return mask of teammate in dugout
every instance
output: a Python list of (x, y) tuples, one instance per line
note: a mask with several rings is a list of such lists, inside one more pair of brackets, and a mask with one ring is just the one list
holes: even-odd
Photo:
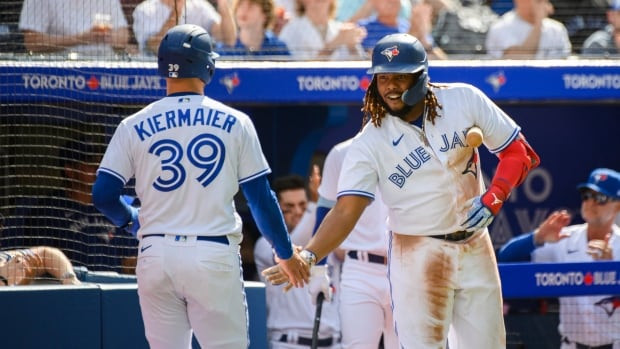
[[(348, 151), (339, 180), (337, 201), (301, 254), (310, 265), (321, 259), (345, 239), (364, 210), (375, 197), (376, 187), (388, 209), (389, 244), (388, 270), (395, 327), (402, 349), (445, 348), (449, 326), (453, 326), (454, 345), (459, 348), (506, 348), (500, 281), (493, 248), (487, 228), (513, 189), (525, 179), (529, 171), (539, 164), (539, 158), (524, 138), (518, 125), (477, 88), (463, 83), (429, 83), (427, 57), (423, 45), (414, 37), (407, 34), (392, 34), (381, 39), (373, 50), (371, 67), (368, 72), (373, 78), (364, 98), (363, 111), (368, 122), (354, 139)], [(484, 145), (500, 159), (488, 190), (484, 187), (477, 149), (466, 145), (465, 132), (474, 125), (480, 127), (485, 135)], [(277, 266), (263, 272), (268, 280), (275, 283), (286, 282), (286, 277)]]
[[(387, 208), (378, 196), (366, 208), (352, 231), (339, 247), (346, 252), (341, 268), (339, 306), (343, 348), (376, 349), (382, 338), (384, 349), (396, 349), (400, 347), (394, 329), (387, 276)], [(318, 189), (319, 196), (316, 223), (317, 227), (337, 200), (337, 187), (342, 165), (352, 142), (351, 138), (334, 146), (329, 152), (325, 160), (323, 170), (323, 178)], [(328, 297), (330, 292), (324, 292)]]
[[(307, 266), (292, 245), (277, 200), (271, 191), (267, 177), (270, 171), (251, 120), (247, 115), (204, 95), (204, 89), (214, 74), (216, 53), (212, 51), (212, 41), (207, 32), (199, 26), (186, 24), (172, 27), (162, 39), (158, 52), (158, 71), (167, 81), (167, 97), (153, 103), (121, 122), (112, 137), (99, 168), (93, 191), (93, 202), (112, 222), (133, 232), (140, 241), (136, 273), (139, 298), (147, 339), (151, 348), (191, 348), (192, 329), (200, 345), (205, 348), (248, 348), (248, 316), (243, 285), (239, 247), (242, 236), (242, 222), (234, 207), (233, 198), (240, 185), (260, 230), (273, 246), (279, 259), (279, 263), (296, 286), (302, 287), (309, 277)], [(127, 205), (121, 198), (122, 188), (134, 176), (135, 190), (142, 204), (139, 210)]]
[[(531, 261), (544, 263), (555, 262), (584, 262), (613, 260), (620, 261), (620, 228), (613, 222), (620, 213), (620, 172), (605, 168), (599, 168), (592, 171), (587, 181), (577, 186), (582, 198), (581, 215), (585, 224), (569, 225), (571, 218), (570, 214), (564, 210), (554, 212), (533, 232), (513, 238), (501, 248), (498, 254), (498, 262), (522, 262)], [(609, 349), (620, 349), (620, 295), (588, 295), (575, 297), (560, 297), (559, 324), (558, 328), (562, 338), (561, 349), (581, 349), (586, 348)]]

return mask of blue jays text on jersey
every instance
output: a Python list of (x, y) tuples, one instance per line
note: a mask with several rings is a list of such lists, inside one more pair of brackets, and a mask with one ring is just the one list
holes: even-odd
[[(405, 179), (411, 176), (415, 170), (419, 169), (423, 164), (431, 159), (431, 156), (423, 146), (418, 146), (417, 148), (410, 152), (402, 159), (402, 163), (397, 164), (395, 167), (397, 171), (391, 174), (388, 178), (389, 180), (400, 188), (404, 185)], [(446, 152), (457, 147), (457, 145), (463, 148), (467, 147), (464, 141), (459, 136), (458, 132), (454, 132), (450, 138), (446, 133), (441, 134), (441, 138), (444, 144), (439, 149), (440, 152)], [(397, 138), (398, 142), (393, 141), (393, 145), (396, 146), (402, 138), (402, 133), (399, 139)], [(466, 134), (466, 130), (462, 130), (463, 136), (464, 138)]]
[(149, 117), (135, 125), (134, 128), (141, 141), (158, 133), (174, 128), (188, 126), (209, 126), (219, 128), (229, 133), (231, 132), (231, 128), (236, 124), (237, 118), (232, 115), (216, 109), (206, 108), (199, 108), (193, 109), (187, 108), (183, 109), (169, 110), (163, 113), (159, 113)]

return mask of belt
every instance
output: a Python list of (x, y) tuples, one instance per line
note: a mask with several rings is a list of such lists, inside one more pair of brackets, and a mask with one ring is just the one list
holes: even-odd
[(613, 348), (613, 344), (608, 344), (597, 346), (592, 346), (586, 345), (576, 342), (575, 343), (576, 349), (611, 349)]
[[(208, 241), (229, 245), (229, 243), (228, 239), (226, 235), (221, 235), (219, 236), (198, 236), (195, 238), (199, 241)], [(143, 235), (142, 238), (151, 237), (164, 237), (167, 235), (165, 234), (146, 234), (148, 235)], [(175, 241), (180, 241), (187, 238), (187, 236), (183, 235), (173, 235)]]
[(569, 344), (574, 343), (576, 349), (613, 349), (613, 343), (609, 344), (602, 345), (596, 346), (591, 346), (587, 345), (577, 342), (571, 342), (567, 337), (563, 337), (561, 342)]
[[(328, 338), (318, 339), (317, 342), (317, 346), (320, 347), (331, 347), (334, 341), (332, 336)], [(296, 344), (301, 345), (307, 346), (311, 346), (312, 344), (312, 338), (300, 337), (298, 337), (297, 340)], [(279, 340), (279, 342), (288, 342), (288, 338), (287, 334), (282, 334)]]
[(370, 253), (368, 253), (361, 251), (352, 250), (347, 252), (347, 254), (350, 258), (360, 260), (364, 260), (363, 255), (365, 254), (368, 256), (367, 261), (372, 263), (383, 264), (387, 264), (387, 258), (383, 256)]
[(429, 237), (442, 240), (449, 241), (461, 241), (466, 239), (472, 236), (475, 232), (476, 231), (458, 231), (453, 233), (440, 235), (430, 235)]

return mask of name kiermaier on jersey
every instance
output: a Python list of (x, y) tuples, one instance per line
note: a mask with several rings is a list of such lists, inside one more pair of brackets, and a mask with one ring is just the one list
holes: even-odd
[(620, 280), (618, 279), (618, 275), (616, 271), (597, 271), (584, 273), (579, 271), (573, 272), (557, 272), (553, 273), (551, 272), (547, 273), (541, 272), (534, 274), (536, 286), (548, 287), (557, 286), (577, 286), (616, 285), (616, 284), (620, 285)]
[(170, 110), (151, 116), (141, 121), (133, 126), (140, 140), (143, 141), (157, 133), (171, 129), (181, 127), (204, 126), (209, 126), (219, 128), (229, 133), (237, 121), (236, 117), (219, 110), (207, 108), (185, 109)]

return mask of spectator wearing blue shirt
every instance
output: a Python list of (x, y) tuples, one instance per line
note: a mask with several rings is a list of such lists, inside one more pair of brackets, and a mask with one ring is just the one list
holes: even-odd
[(218, 49), (218, 53), (223, 56), (237, 56), (246, 59), (251, 59), (252, 56), (290, 56), (290, 53), (285, 43), (280, 40), (273, 32), (271, 28), (275, 18), (275, 6), (273, 0), (236, 0), (233, 5), (233, 11), (238, 29), (238, 36), (234, 46), (219, 45)]
[(401, 4), (400, 0), (368, 0), (376, 12), (371, 16), (358, 21), (358, 25), (366, 29), (367, 35), (362, 42), (362, 46), (366, 51), (371, 52), (378, 40), (389, 34), (400, 33), (407, 33), (409, 30), (409, 22), (399, 16), (401, 8)]

